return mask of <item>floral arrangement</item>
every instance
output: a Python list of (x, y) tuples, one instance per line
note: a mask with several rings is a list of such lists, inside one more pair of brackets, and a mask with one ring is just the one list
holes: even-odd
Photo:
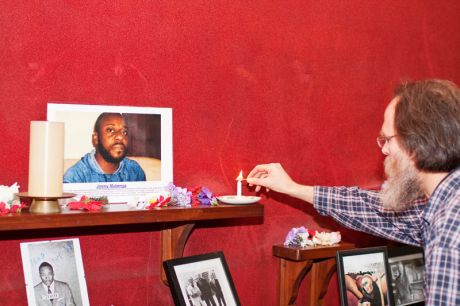
[(70, 210), (82, 210), (93, 211), (97, 211), (101, 210), (102, 206), (106, 204), (107, 204), (108, 200), (107, 197), (103, 197), (93, 198), (85, 196), (82, 196), (79, 201), (74, 201), (67, 204)]
[(207, 205), (214, 206), (218, 205), (217, 199), (209, 189), (205, 187), (196, 187), (191, 189), (191, 192), (186, 188), (176, 186), (171, 182), (168, 186), (169, 196), (161, 195), (155, 198), (150, 200), (146, 208), (149, 209), (153, 209), (157, 207), (173, 206), (184, 207), (195, 207), (199, 205)]
[(331, 245), (339, 243), (341, 240), (341, 236), (340, 232), (319, 232), (315, 230), (311, 231), (302, 226), (298, 228), (292, 228), (287, 235), (284, 242), (284, 246), (302, 247), (320, 245)]
[(17, 183), (15, 183), (9, 187), (2, 185), (0, 187), (0, 215), (5, 215), (9, 213), (19, 213), (24, 206), (20, 201), (16, 195), (19, 191), (19, 187)]

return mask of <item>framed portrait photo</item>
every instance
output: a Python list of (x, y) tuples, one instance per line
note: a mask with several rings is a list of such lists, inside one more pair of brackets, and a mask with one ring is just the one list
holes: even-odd
[(47, 108), (47, 120), (52, 121), (64, 122), (65, 127), (63, 192), (75, 193), (79, 197), (83, 195), (91, 197), (107, 197), (110, 204), (142, 201), (154, 194), (164, 194), (167, 184), (173, 181), (172, 120), (172, 108), (166, 108), (96, 105), (48, 103)]
[(90, 306), (89, 302), (80, 247), (78, 239), (67, 239), (63, 240), (57, 240), (41, 241), (25, 243), (20, 243), (21, 254), (27, 295), (28, 305), (33, 306), (65, 305)]
[(388, 262), (387, 247), (374, 247), (340, 251), (337, 252), (337, 271), (339, 283), (341, 303), (342, 306), (394, 306)]
[(404, 306), (408, 305), (415, 306), (424, 306), (423, 283), (424, 257), (422, 248), (410, 246), (401, 246), (401, 247), (388, 248), (388, 258), (391, 275), (393, 298), (396, 306)]
[(216, 252), (199, 255), (168, 260), (163, 262), (164, 267), (173, 299), (176, 306), (216, 305), (237, 306), (241, 305), (224, 256), (222, 252)]

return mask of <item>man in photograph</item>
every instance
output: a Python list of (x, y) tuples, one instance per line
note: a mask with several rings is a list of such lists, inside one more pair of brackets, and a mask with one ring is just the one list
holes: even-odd
[(129, 138), (128, 128), (122, 114), (118, 113), (101, 113), (95, 123), (92, 136), (92, 142), (94, 150), (86, 154), (74, 165), (67, 170), (64, 175), (64, 183), (80, 183), (103, 182), (121, 182), (146, 181), (146, 176), (143, 170), (137, 162), (126, 157)]
[(188, 281), (188, 284), (186, 288), (186, 292), (190, 303), (193, 306), (202, 306), (201, 299), (201, 292), (197, 285), (196, 281), (195, 281), (191, 276)]
[(70, 287), (67, 283), (59, 281), (54, 279), (54, 271), (52, 266), (47, 262), (42, 262), (39, 267), (39, 274), (41, 279), (40, 283), (34, 286), (34, 290), (36, 302), (37, 306), (75, 306), (74, 299)]
[(197, 283), (197, 285), (201, 292), (201, 299), (205, 302), (207, 306), (217, 306), (213, 298), (213, 293), (210, 284), (209, 280), (208, 273), (202, 273), (200, 278)]
[(226, 306), (226, 304), (221, 287), (219, 281), (216, 276), (214, 272), (212, 272), (211, 275), (210, 285), (213, 292), (214, 293), (219, 304), (219, 306)]

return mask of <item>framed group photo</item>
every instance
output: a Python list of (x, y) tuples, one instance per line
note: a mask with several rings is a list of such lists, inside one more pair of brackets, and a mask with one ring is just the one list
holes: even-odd
[(67, 239), (63, 240), (53, 240), (22, 243), (20, 245), (27, 296), (28, 304), (30, 306), (68, 305), (83, 306), (90, 306), (89, 302), (83, 265), (79, 241), (78, 239)]
[(356, 249), (337, 252), (337, 271), (339, 283), (341, 303), (342, 306), (395, 306), (393, 299), (391, 281), (388, 262), (388, 255), (386, 247), (373, 247), (371, 248)]
[(185, 257), (164, 261), (163, 264), (166, 274), (173, 299), (176, 306), (198, 306), (207, 305), (230, 306), (241, 306), (240, 302), (223, 253), (221, 252), (216, 252), (199, 255)]
[(388, 249), (389, 265), (391, 273), (392, 286), (394, 299), (396, 306), (405, 306), (409, 305), (414, 306), (420, 306), (424, 305), (423, 285), (423, 278), (424, 262), (423, 249), (418, 247), (406, 246), (402, 246)]

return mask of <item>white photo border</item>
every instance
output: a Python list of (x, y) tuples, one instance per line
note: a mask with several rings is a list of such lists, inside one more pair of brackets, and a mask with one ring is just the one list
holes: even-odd
[[(76, 271), (71, 271), (77, 274), (78, 280), (77, 282), (79, 295), (74, 294), (78, 291), (73, 291), (74, 298), (78, 296), (82, 306), (88, 306), (90, 305), (89, 301), (83, 264), (80, 246), (78, 237), (72, 239), (50, 240), (43, 241), (27, 242), (20, 243), (20, 247), (23, 266), (24, 277), (25, 281), (28, 304), (30, 306), (36, 306), (36, 299), (34, 290), (34, 286), (40, 282), (34, 280), (34, 275), (39, 276), (38, 269), (39, 265), (43, 262), (49, 262), (54, 268), (57, 260), (64, 255), (48, 252), (47, 253), (47, 248), (54, 247), (59, 244), (63, 244), (64, 247), (63, 252), (65, 252), (65, 243), (70, 243), (73, 247), (74, 262), (76, 266)], [(29, 249), (40, 247), (41, 244), (40, 254), (35, 254)], [(59, 276), (55, 279), (62, 281), (69, 282), (69, 280)]]
[[(108, 196), (109, 203), (133, 203), (138, 204), (157, 194), (165, 194), (168, 183), (173, 182), (173, 167), (172, 108), (144, 107), (101, 105), (75, 104), (68, 104), (60, 102), (49, 102), (47, 105), (47, 121), (60, 121), (58, 117), (58, 112), (79, 112), (97, 114), (105, 112), (112, 112), (130, 114), (149, 114), (161, 116), (161, 179), (157, 180), (141, 182), (119, 182), (75, 183), (63, 183), (63, 192), (75, 193), (79, 197), (83, 195), (94, 197)], [(88, 142), (90, 142), (90, 135), (84, 135), (81, 137), (88, 137)], [(65, 134), (69, 133), (66, 130)]]

